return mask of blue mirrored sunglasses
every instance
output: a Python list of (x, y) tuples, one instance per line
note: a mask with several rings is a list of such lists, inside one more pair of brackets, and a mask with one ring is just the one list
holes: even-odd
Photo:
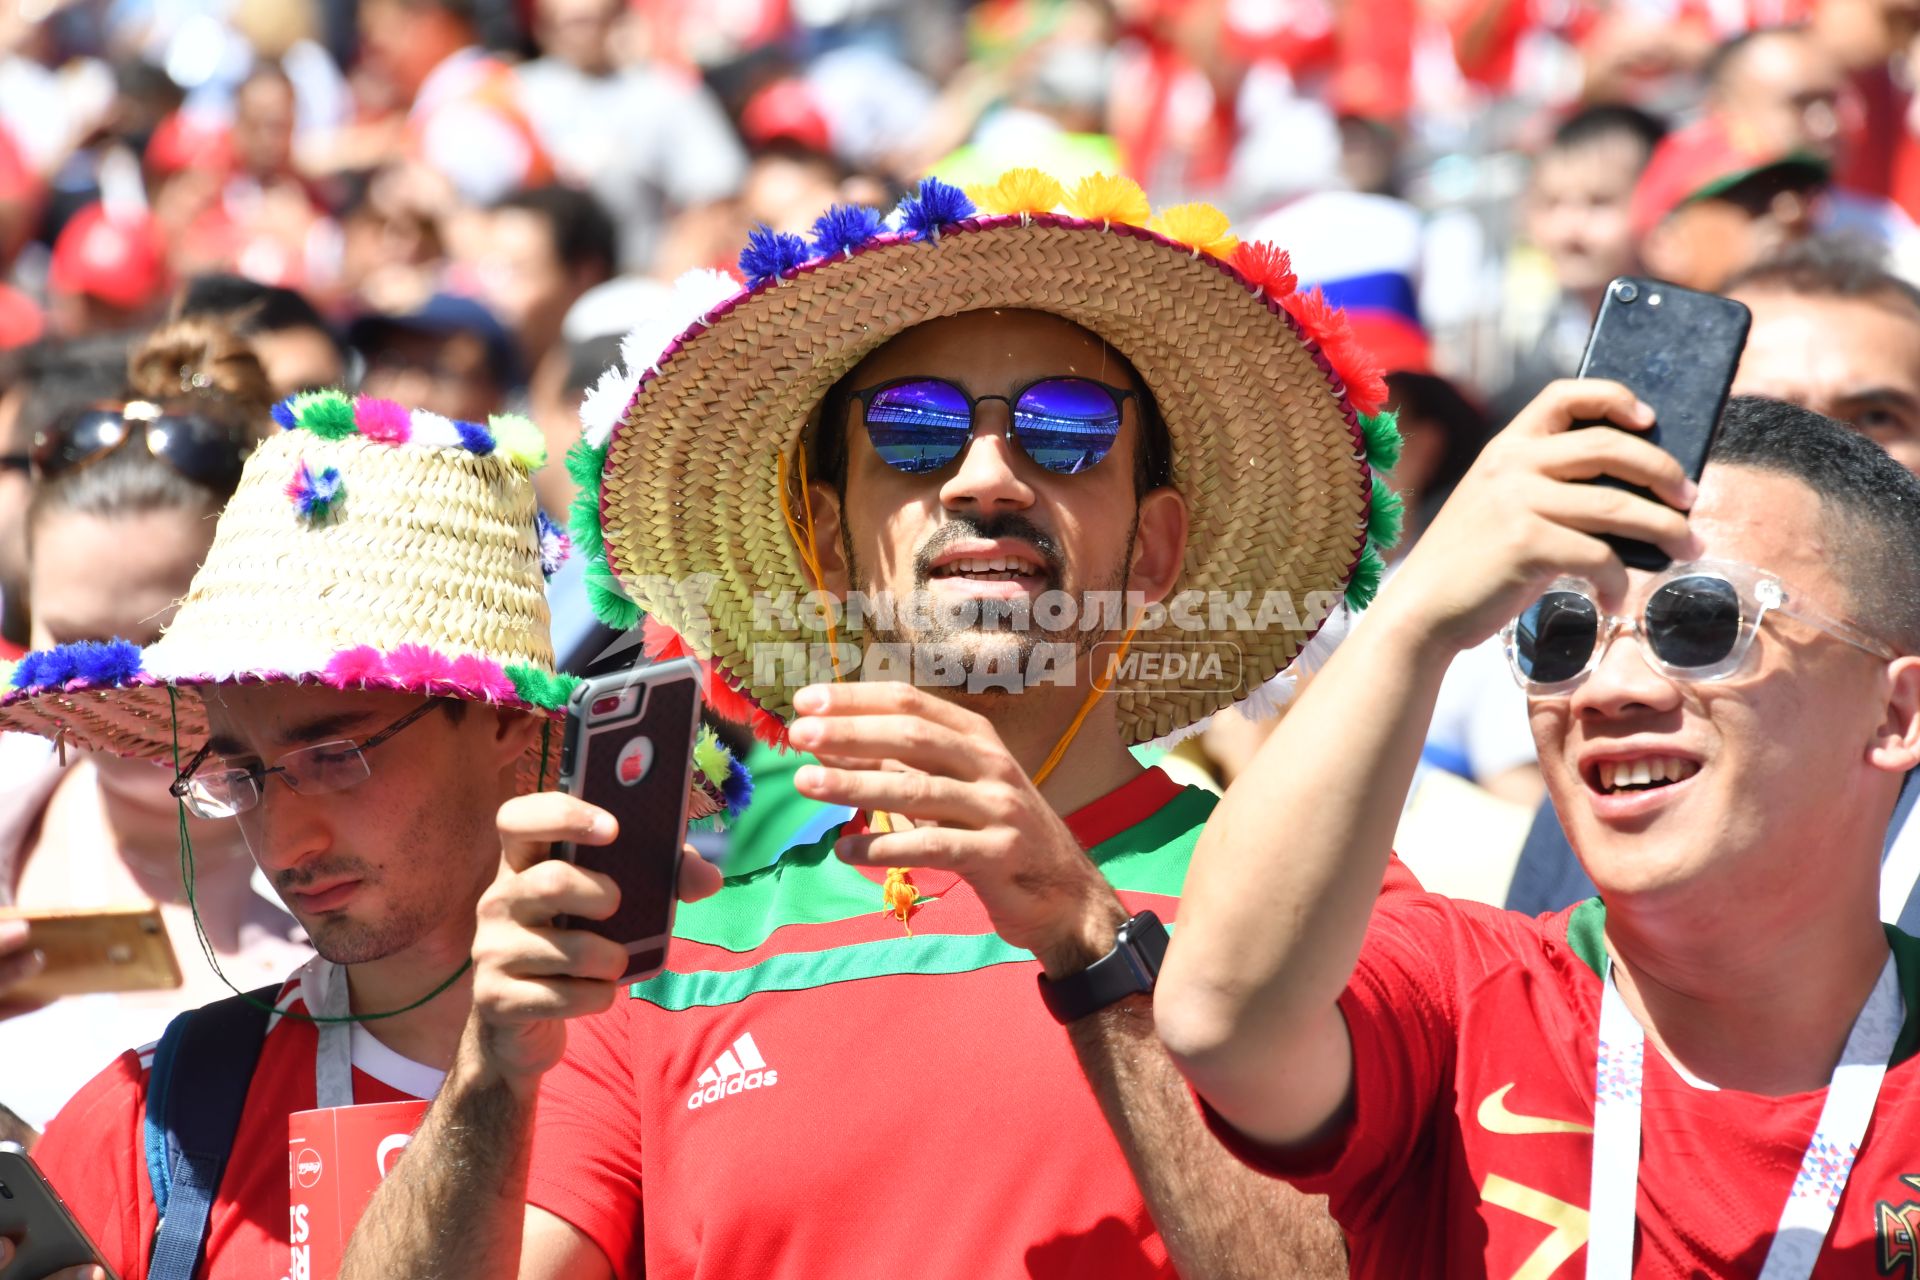
[(973, 434), (977, 405), (988, 400), (1010, 405), (1012, 438), (1030, 459), (1051, 473), (1066, 475), (1083, 472), (1098, 464), (1112, 448), (1121, 428), (1124, 402), (1138, 393), (1081, 377), (1048, 377), (1029, 384), (1012, 396), (973, 396), (956, 383), (941, 378), (915, 377), (890, 381), (855, 393), (873, 449), (890, 466), (906, 474), (928, 474), (945, 469), (962, 455)]

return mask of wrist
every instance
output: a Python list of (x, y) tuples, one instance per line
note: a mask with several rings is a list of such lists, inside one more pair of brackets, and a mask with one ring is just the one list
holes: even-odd
[(1126, 909), (1108, 889), (1103, 894), (1090, 898), (1057, 935), (1032, 948), (1046, 977), (1055, 980), (1080, 972), (1112, 951), (1119, 927), (1128, 917)]

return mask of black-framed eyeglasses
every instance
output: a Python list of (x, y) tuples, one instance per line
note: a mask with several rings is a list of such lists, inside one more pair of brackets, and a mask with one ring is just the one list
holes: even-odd
[(859, 404), (870, 442), (884, 462), (905, 474), (929, 474), (944, 469), (960, 457), (971, 441), (977, 405), (988, 400), (1009, 404), (1012, 438), (1034, 463), (1055, 474), (1076, 474), (1097, 465), (1111, 450), (1121, 428), (1124, 403), (1138, 393), (1083, 377), (1053, 376), (1027, 384), (1010, 397), (995, 395), (974, 396), (956, 382), (934, 377), (905, 377), (854, 392), (851, 398)]
[(1600, 664), (1615, 635), (1623, 629), (1633, 633), (1650, 665), (1672, 680), (1716, 681), (1740, 671), (1764, 618), (1771, 612), (1793, 618), (1886, 662), (1898, 656), (1890, 646), (1854, 624), (1794, 598), (1786, 584), (1768, 572), (1738, 562), (1705, 560), (1671, 566), (1654, 582), (1639, 619), (1606, 616), (1599, 608), (1591, 584), (1579, 579), (1560, 579), (1503, 630), (1507, 657), (1516, 682), (1533, 697), (1567, 696)]
[(357, 742), (347, 739), (322, 742), (285, 753), (273, 765), (234, 766), (213, 755), (211, 742), (203, 746), (185, 765), (168, 789), (193, 815), (208, 819), (232, 818), (254, 808), (263, 797), (267, 777), (277, 775), (293, 790), (304, 795), (338, 792), (363, 782), (372, 774), (365, 755), (444, 703), (443, 699), (431, 699), (369, 737)]
[(245, 429), (195, 412), (174, 412), (148, 401), (131, 401), (122, 406), (86, 408), (67, 415), (49, 427), (36, 432), (28, 457), (32, 476), (37, 480), (55, 476), (95, 462), (138, 438), (150, 454), (190, 480), (211, 486), (229, 488), (237, 484), (245, 461), (252, 449)]

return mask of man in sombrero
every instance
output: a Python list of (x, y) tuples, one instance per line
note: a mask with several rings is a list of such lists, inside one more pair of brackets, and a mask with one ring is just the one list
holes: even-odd
[[(558, 794), (521, 798), (500, 811), (507, 875), (481, 903), (474, 1016), (446, 1089), (357, 1232), (343, 1277), (1081, 1276), (1344, 1275), (1344, 1255), (1319, 1203), (1252, 1186), (1205, 1133), (1152, 1031), (1152, 975), (1210, 797), (1137, 764), (1128, 747), (1182, 731), (1290, 668), (1330, 601), (1370, 594), (1397, 510), (1377, 496), (1374, 471), (1394, 445), (1377, 378), (1317, 296), (1297, 296), (1283, 253), (1235, 243), (1217, 212), (1192, 205), (1151, 218), (1144, 195), (1124, 179), (1091, 178), (1072, 191), (1030, 170), (968, 195), (930, 180), (886, 223), (870, 210), (833, 209), (809, 242), (760, 230), (740, 261), (748, 283), (697, 275), (678, 286), (691, 319), (663, 318), (628, 342), (627, 365), (593, 396), (574, 466), (584, 495), (575, 540), (608, 571), (595, 581), (602, 618), (624, 628), (646, 611), (649, 652), (705, 659), (711, 705), (818, 759), (795, 776), (803, 795), (856, 808), (854, 820), (680, 912), (666, 973), (616, 991), (617, 958), (555, 917), (610, 912), (618, 896), (608, 882), (544, 859), (550, 841), (605, 838), (600, 812)], [(1236, 658), (1230, 677), (1153, 678), (1171, 668), (1101, 658), (1178, 644)]]
[[(33, 1153), (117, 1276), (170, 1280), (257, 1280), (289, 1274), (288, 1115), (309, 1109), (430, 1097), (453, 1058), (470, 1007), (476, 902), (500, 867), (494, 816), (504, 800), (554, 782), (559, 754), (556, 724), (574, 681), (553, 669), (543, 573), (557, 567), (565, 536), (538, 517), (531, 475), (546, 453), (536, 427), (520, 417), (460, 423), (385, 401), (324, 392), (298, 396), (274, 411), (282, 429), (253, 452), (187, 597), (160, 639), (144, 649), (123, 641), (83, 642), (29, 654), (0, 678), (0, 726), (55, 736), (64, 751), (111, 751), (168, 769), (182, 812), (181, 868), (190, 904), (194, 887), (188, 818), (236, 824), (256, 862), (307, 932), (318, 956), (279, 984), (181, 1016), (160, 1043), (120, 1054), (55, 1117)], [(703, 770), (695, 810), (712, 813), (722, 796)], [(688, 884), (717, 872), (689, 858)], [(0, 1272), (8, 1272), (13, 1243), (0, 1239)]]

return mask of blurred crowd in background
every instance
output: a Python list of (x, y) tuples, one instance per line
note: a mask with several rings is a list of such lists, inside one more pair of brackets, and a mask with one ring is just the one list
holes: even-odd
[[(1100, 170), (1132, 175), (1158, 205), (1204, 199), (1226, 210), (1242, 235), (1288, 248), (1302, 284), (1323, 286), (1385, 365), (1408, 445), (1394, 482), (1409, 500), (1411, 538), (1492, 433), (1548, 380), (1574, 371), (1605, 283), (1635, 270), (1711, 291), (1747, 276), (1762, 293), (1880, 297), (1908, 328), (1849, 339), (1849, 351), (1886, 350), (1875, 383), (1844, 404), (1809, 382), (1775, 392), (1853, 422), (1899, 452), (1920, 443), (1920, 299), (1897, 282), (1920, 277), (1920, 105), (1914, 94), (1920, 0), (7, 0), (0, 12), (0, 653), (102, 633), (149, 639), (166, 611), (138, 603), (134, 585), (186, 583), (229, 479), (204, 424), (304, 389), (341, 385), (462, 419), (529, 412), (558, 455), (577, 437), (580, 398), (681, 271), (729, 267), (754, 224), (801, 232), (835, 202), (890, 206), (926, 173), (966, 186), (1027, 165), (1068, 180)], [(1427, 830), (1506, 822), (1517, 848), (1541, 792), (1520, 694), (1491, 650), (1463, 662), (1443, 697), (1426, 763), (1473, 792), (1433, 792)], [(34, 487), (114, 442), (76, 436), (75, 415), (136, 398), (154, 405), (148, 452), (201, 490), (163, 500), (190, 517), (171, 544), (123, 528), (47, 537), (40, 523), (107, 511), (126, 496), (28, 497)], [(604, 649), (573, 579), (555, 578), (556, 647), (574, 669)], [(1187, 752), (1214, 783), (1229, 779), (1256, 731), (1224, 722)], [(35, 573), (30, 546), (93, 565), (134, 543), (164, 563), (117, 562), (118, 581), (62, 566)], [(1431, 887), (1500, 900), (1511, 862), (1484, 885), (1452, 881), (1421, 861), (1417, 834), (1403, 846)], [(172, 807), (161, 797), (154, 813), (115, 821), (151, 824), (158, 857), (168, 852)], [(557, 517), (571, 498), (564, 468), (547, 468), (540, 498)], [(1795, 321), (1834, 335), (1850, 320), (1805, 301)], [(236, 338), (257, 360), (264, 386), (227, 351)]]

